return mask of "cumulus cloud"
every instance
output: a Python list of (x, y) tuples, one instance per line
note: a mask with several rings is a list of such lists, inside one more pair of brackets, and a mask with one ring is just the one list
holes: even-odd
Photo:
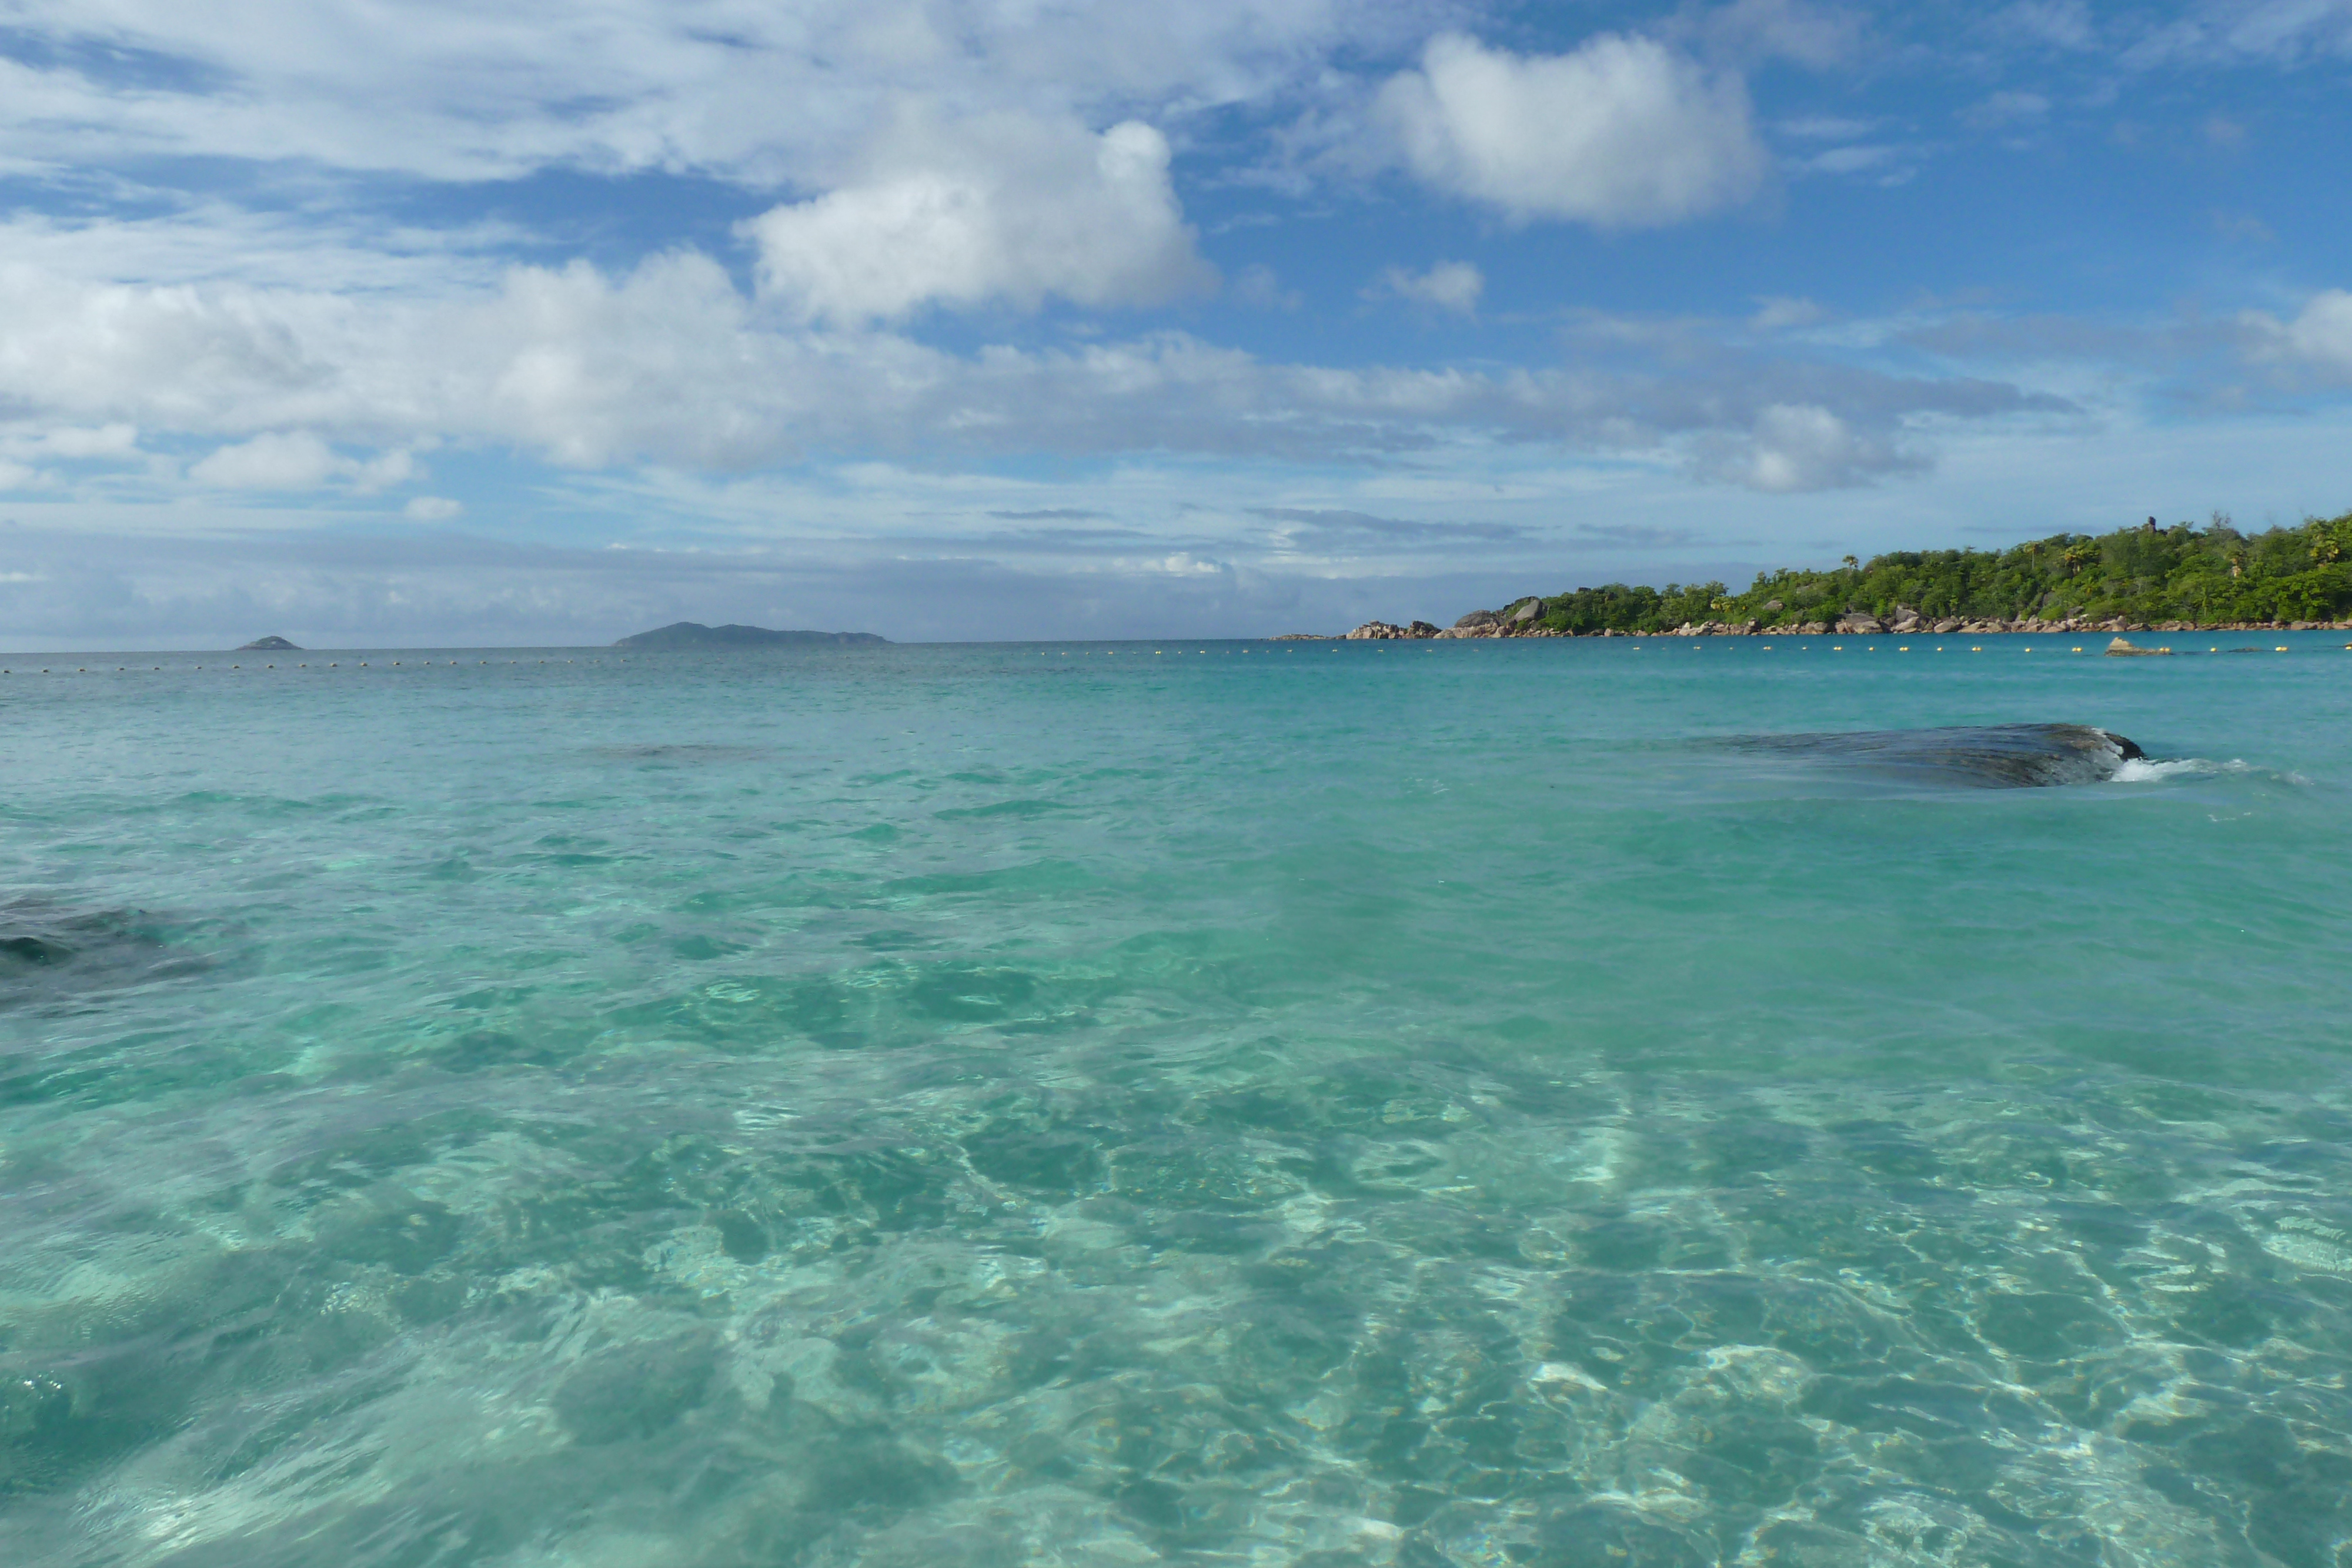
[(1363, 292), (1366, 298), (1395, 298), (1465, 314), (1475, 311), (1484, 287), (1485, 277), (1475, 265), (1465, 262), (1439, 262), (1420, 274), (1395, 266), (1385, 268)]
[(446, 521), (458, 517), (465, 509), (462, 503), (453, 498), (436, 496), (419, 496), (409, 500), (404, 509), (404, 515), (414, 520), (430, 522)]
[[(417, 476), (410, 452), (444, 440), (510, 448), (565, 466), (593, 471), (642, 463), (732, 473), (795, 461), (814, 451), (1095, 455), (1181, 452), (1242, 459), (1391, 462), (1401, 455), (1498, 439), (1569, 450), (1629, 452), (1749, 429), (1758, 407), (1814, 406), (1870, 431), (1917, 411), (1976, 419), (2048, 405), (2005, 383), (1888, 375), (1800, 358), (1760, 361), (1705, 348), (1652, 322), (1591, 323), (1557, 365), (1517, 369), (1278, 363), (1176, 331), (955, 354), (889, 330), (797, 324), (762, 309), (710, 258), (685, 251), (614, 276), (586, 265), (514, 268), (494, 292), (456, 301), (355, 301), (302, 291), (92, 285), (0, 267), (0, 400), (52, 426), (136, 425), (221, 442), (190, 474), (215, 487), (385, 486)], [(1846, 471), (1817, 461), (1796, 466), (1788, 484)]]
[(267, 432), (243, 443), (222, 446), (189, 467), (189, 477), (203, 485), (226, 489), (290, 491), (315, 489), (332, 481), (341, 481), (365, 491), (404, 482), (414, 471), (414, 458), (405, 450), (386, 451), (363, 460), (339, 455), (318, 435), (309, 431)]
[(1213, 285), (1214, 274), (1198, 256), (1169, 179), (1170, 144), (1158, 130), (1136, 120), (1122, 121), (1096, 136), (1076, 122), (994, 115), (953, 126), (908, 125), (876, 155), (866, 176), (813, 200), (779, 206), (743, 225), (759, 246), (761, 289), (803, 317), (845, 322), (902, 316), (929, 305), (965, 306), (1000, 300), (1033, 310), (1049, 295), (1094, 307), (1154, 304)]
[(1869, 483), (1890, 475), (1922, 471), (1927, 460), (1884, 438), (1862, 433), (1829, 409), (1812, 405), (1773, 404), (1759, 410), (1749, 431), (1738, 434), (1711, 434), (1699, 444), (1697, 467), (1703, 476), (1769, 493), (1790, 493), (1845, 487)]
[(1380, 92), (1377, 109), (1412, 172), (1433, 188), (1494, 207), (1514, 221), (1570, 220), (1612, 228), (1669, 225), (1744, 201), (1759, 188), (1768, 166), (1744, 86), (1735, 74), (1713, 70), (1653, 39), (1603, 34), (1567, 55), (1521, 57), (1449, 32), (1430, 40), (1419, 68), (1392, 78)]
[(2259, 358), (2301, 366), (2329, 379), (2352, 379), (2352, 291), (2329, 288), (2313, 297), (2292, 320), (2283, 323), (2267, 315), (2252, 314), (2243, 319)]

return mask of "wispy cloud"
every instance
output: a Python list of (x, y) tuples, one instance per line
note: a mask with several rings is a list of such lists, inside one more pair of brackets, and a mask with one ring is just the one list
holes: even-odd
[(1515, 541), (1527, 538), (1529, 530), (1517, 525), (1393, 518), (1352, 510), (1290, 507), (1251, 507), (1248, 515), (1291, 526), (1291, 537), (1305, 535), (1370, 537), (1391, 541), (1419, 543), (1455, 543), (1472, 541)]

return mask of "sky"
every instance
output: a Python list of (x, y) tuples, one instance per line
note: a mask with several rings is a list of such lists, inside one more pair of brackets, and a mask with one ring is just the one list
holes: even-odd
[(1016, 0), (252, 1), (229, 8), (152, 0), (0, 0), (0, 648), (205, 648), (274, 632), (318, 646), (589, 644), (677, 620), (877, 632), (898, 641), (1256, 635), (1459, 613), (1585, 583), (1727, 580), (1893, 549), (1951, 548), (2224, 514), (2251, 529), (2352, 507), (2352, 0), (1685, 5)]

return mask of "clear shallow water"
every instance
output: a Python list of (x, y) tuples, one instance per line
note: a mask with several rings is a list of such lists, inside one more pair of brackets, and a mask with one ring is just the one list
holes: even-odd
[[(2320, 635), (2282, 655), (2111, 662), (2037, 643), (1647, 643), (907, 648), (691, 656), (479, 653), (265, 672), (236, 657), (1, 662), (0, 1067), (0, 1561), (48, 1564), (1110, 1564), (2342, 1563), (2352, 1531), (2352, 1100), (2346, 1024), (2352, 655)], [(2023, 722), (2098, 724), (2147, 747), (2117, 782), (1992, 789), (1724, 737)]]

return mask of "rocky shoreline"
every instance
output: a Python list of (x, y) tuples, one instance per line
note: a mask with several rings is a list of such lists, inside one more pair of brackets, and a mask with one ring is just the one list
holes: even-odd
[(1419, 620), (1402, 625), (1372, 620), (1335, 639), (1317, 639), (1308, 634), (1290, 634), (1286, 640), (1445, 640), (1507, 638), (1856, 635), (1954, 635), (2318, 631), (2352, 630), (2352, 621), (2231, 622), (2205, 623), (2189, 621), (2142, 622), (2116, 618), (1930, 619), (1902, 606), (1886, 618), (1850, 612), (1831, 622), (1780, 622), (1768, 625), (1759, 621), (1687, 622), (1670, 630), (1637, 633), (1613, 629), (1592, 632), (1577, 632), (1542, 624), (1547, 601), (1533, 598), (1515, 601), (1501, 612), (1475, 611), (1445, 628)]

